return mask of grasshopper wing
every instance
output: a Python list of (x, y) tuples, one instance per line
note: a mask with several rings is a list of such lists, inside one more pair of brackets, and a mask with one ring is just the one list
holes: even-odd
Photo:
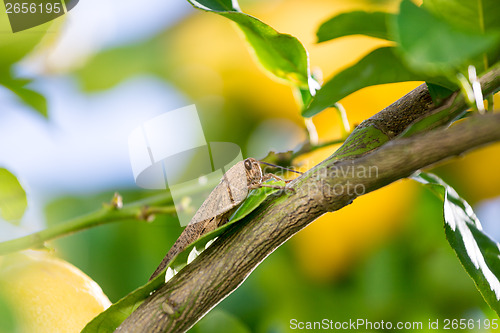
[(230, 210), (231, 210), (244, 201), (248, 193), (248, 182), (243, 161), (236, 164), (226, 172), (218, 185), (214, 189), (200, 207), (189, 223), (189, 225), (201, 222), (222, 215)]

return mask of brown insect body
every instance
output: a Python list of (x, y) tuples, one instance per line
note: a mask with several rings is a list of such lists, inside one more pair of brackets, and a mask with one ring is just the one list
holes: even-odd
[(163, 259), (150, 278), (150, 280), (157, 276), (178, 253), (182, 252), (185, 248), (205, 234), (216, 229), (227, 222), (230, 215), (246, 198), (249, 190), (260, 187), (264, 178), (258, 161), (252, 158), (248, 158), (243, 161), (238, 162), (226, 172), (220, 182), (214, 189), (200, 207), (184, 230)]

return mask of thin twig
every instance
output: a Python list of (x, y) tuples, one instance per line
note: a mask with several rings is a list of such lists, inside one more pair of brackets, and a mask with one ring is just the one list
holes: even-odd
[[(175, 206), (171, 205), (167, 206), (154, 206), (150, 207), (145, 204), (141, 205), (135, 203), (130, 205), (125, 206), (121, 209), (108, 205), (97, 211), (71, 219), (67, 221), (25, 236), (0, 243), (0, 255), (35, 247), (41, 247), (45, 242), (83, 230), (102, 225), (126, 220), (151, 221), (156, 215), (165, 214), (175, 214)], [(155, 196), (151, 202), (159, 200)]]
[[(176, 212), (172, 197), (169, 191), (166, 191), (157, 195), (126, 204), (122, 208), (118, 208), (114, 202), (104, 204), (102, 208), (88, 214), (74, 218), (37, 232), (18, 238), (6, 241), (0, 243), (0, 255), (30, 248), (43, 246), (45, 242), (97, 226), (127, 220), (148, 221), (152, 221), (156, 215), (165, 214), (173, 214)], [(188, 186), (178, 190), (177, 194), (181, 196), (189, 196), (193, 194), (213, 188), (219, 180), (214, 178), (202, 185), (196, 185)]]

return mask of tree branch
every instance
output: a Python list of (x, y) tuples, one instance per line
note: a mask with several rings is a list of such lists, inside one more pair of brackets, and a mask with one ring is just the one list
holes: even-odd
[[(340, 209), (350, 203), (357, 197), (387, 185), (396, 180), (407, 177), (416, 171), (485, 144), (500, 140), (500, 114), (491, 114), (470, 118), (447, 129), (441, 128), (423, 132), (407, 138), (397, 138), (413, 121), (437, 112), (443, 112), (449, 115), (448, 121), (442, 121), (441, 127), (468, 108), (462, 95), (456, 92), (438, 109), (433, 105), (426, 87), (422, 85), (395, 103), (364, 122), (356, 129), (336, 153), (289, 184), (296, 191), (268, 201), (241, 221), (231, 226), (203, 253), (144, 301), (122, 324), (117, 330), (124, 332), (185, 332), (205, 314), (239, 286), (260, 262), (287, 240), (322, 214)], [(486, 95), (495, 92), (500, 86), (499, 72), (497, 68), (483, 77), (481, 82)]]

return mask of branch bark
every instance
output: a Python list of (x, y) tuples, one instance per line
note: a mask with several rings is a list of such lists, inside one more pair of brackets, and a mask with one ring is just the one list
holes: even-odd
[[(322, 214), (340, 209), (350, 203), (357, 197), (387, 185), (396, 180), (407, 177), (416, 171), (485, 144), (500, 140), (500, 114), (491, 114), (469, 118), (446, 129), (442, 127), (406, 138), (396, 138), (415, 120), (439, 111), (449, 113), (451, 121), (457, 113), (468, 109), (463, 96), (456, 92), (440, 108), (433, 105), (426, 87), (422, 85), (401, 99), (361, 124), (346, 141), (342, 148), (329, 158), (289, 184), (295, 191), (269, 201), (241, 221), (233, 225), (196, 259), (155, 292), (128, 317), (117, 330), (125, 332), (185, 332), (205, 314), (239, 286), (260, 262), (287, 240)], [(481, 79), (484, 95), (493, 93), (500, 88), (499, 69), (494, 69)], [(358, 137), (364, 128), (373, 128), (381, 134), (369, 145)], [(364, 177), (357, 177), (359, 173), (345, 172), (341, 170), (365, 170)]]

